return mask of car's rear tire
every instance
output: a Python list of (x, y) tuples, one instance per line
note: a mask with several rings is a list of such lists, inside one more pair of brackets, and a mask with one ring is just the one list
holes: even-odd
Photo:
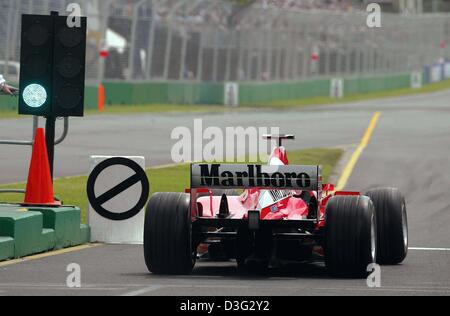
[(408, 223), (405, 199), (398, 189), (392, 188), (380, 188), (369, 191), (366, 195), (373, 201), (376, 210), (378, 222), (378, 264), (393, 265), (400, 264), (405, 260), (408, 253)]
[(191, 273), (194, 266), (196, 257), (192, 243), (192, 227), (190, 209), (190, 195), (179, 193), (156, 193), (151, 199), (147, 207), (144, 232), (144, 254), (147, 267), (149, 271), (156, 274), (179, 275), (186, 275)]
[(376, 215), (374, 206), (370, 198), (363, 196), (334, 196), (328, 203), (326, 210), (326, 219), (324, 247), (325, 253), (325, 259), (327, 268), (332, 275), (338, 277), (367, 277), (369, 265), (376, 262), (376, 246), (377, 242), (376, 229)]

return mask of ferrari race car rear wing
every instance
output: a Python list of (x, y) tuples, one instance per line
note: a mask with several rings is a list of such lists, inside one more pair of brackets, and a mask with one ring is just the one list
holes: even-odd
[(294, 165), (282, 166), (276, 166), (249, 164), (191, 164), (191, 189), (250, 189), (254, 188), (272, 190), (289, 190), (316, 191), (318, 192), (322, 190), (322, 178), (320, 166), (298, 166)]

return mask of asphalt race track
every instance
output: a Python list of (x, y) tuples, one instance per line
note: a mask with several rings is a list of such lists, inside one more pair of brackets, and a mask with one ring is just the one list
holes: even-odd
[[(175, 126), (191, 126), (194, 118), (203, 117), (205, 126), (282, 126), (282, 132), (296, 133), (297, 141), (287, 145), (291, 150), (300, 148), (345, 146), (351, 152), (359, 142), (375, 111), (381, 111), (382, 115), (367, 149), (363, 153), (346, 188), (364, 191), (373, 187), (390, 185), (399, 187), (405, 194), (408, 203), (411, 251), (403, 266), (382, 267), (382, 288), (368, 289), (365, 280), (338, 280), (330, 278), (321, 265), (293, 266), (285, 271), (275, 271), (270, 276), (260, 277), (238, 274), (234, 263), (199, 262), (191, 277), (161, 277), (147, 274), (141, 246), (102, 246), (56, 256), (0, 267), (0, 295), (199, 295), (394, 295), (450, 295), (450, 201), (448, 193), (450, 186), (450, 91), (431, 94), (320, 107), (292, 112), (178, 115), (174, 114), (127, 117), (89, 117), (72, 121), (71, 133), (67, 141), (57, 149), (56, 177), (87, 173), (89, 154), (146, 155), (149, 166), (170, 163), (170, 133)], [(24, 181), (30, 150), (3, 146), (0, 152), (0, 182)], [(29, 138), (29, 120), (1, 121), (0, 134), (2, 138)], [(82, 270), (82, 289), (69, 289), (65, 286), (67, 277), (66, 266), (71, 263), (78, 263)]]
[[(199, 263), (191, 276), (179, 277), (163, 277), (150, 275), (146, 271), (141, 246), (101, 246), (96, 248), (0, 268), (0, 295), (114, 295), (133, 296), (148, 295), (227, 296), (261, 296), (294, 295), (298, 296), (337, 295), (450, 295), (448, 268), (450, 257), (449, 253), (443, 252), (412, 251), (407, 261), (403, 266), (382, 268), (382, 289), (368, 289), (365, 280), (338, 280), (330, 278), (322, 266), (293, 266), (285, 271), (276, 271), (266, 277), (242, 275), (237, 272), (234, 263), (215, 263), (205, 262)], [(66, 284), (66, 266), (72, 263), (80, 263), (82, 289), (67, 289)]]

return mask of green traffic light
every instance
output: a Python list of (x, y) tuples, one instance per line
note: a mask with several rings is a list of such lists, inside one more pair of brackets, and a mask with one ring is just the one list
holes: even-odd
[(29, 84), (24, 90), (22, 95), (23, 97), (24, 102), (30, 107), (34, 108), (38, 108), (42, 106), (46, 103), (48, 96), (46, 89), (42, 86), (38, 84)]

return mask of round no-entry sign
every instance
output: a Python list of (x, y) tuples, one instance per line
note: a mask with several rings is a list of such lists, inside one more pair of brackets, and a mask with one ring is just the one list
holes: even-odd
[[(147, 203), (150, 191), (150, 186), (148, 178), (144, 170), (134, 161), (126, 158), (118, 157), (114, 157), (106, 160), (97, 165), (90, 174), (87, 184), (87, 196), (92, 207), (100, 216), (113, 221), (124, 221), (134, 217), (144, 208), (146, 203)], [(95, 186), (98, 180), (107, 169), (116, 167), (118, 166), (129, 168), (132, 175), (122, 179), (122, 181), (109, 190), (99, 195), (96, 195)], [(119, 212), (107, 209), (104, 205), (119, 195), (129, 190), (137, 184), (141, 184), (142, 190), (140, 197), (133, 208)]]

